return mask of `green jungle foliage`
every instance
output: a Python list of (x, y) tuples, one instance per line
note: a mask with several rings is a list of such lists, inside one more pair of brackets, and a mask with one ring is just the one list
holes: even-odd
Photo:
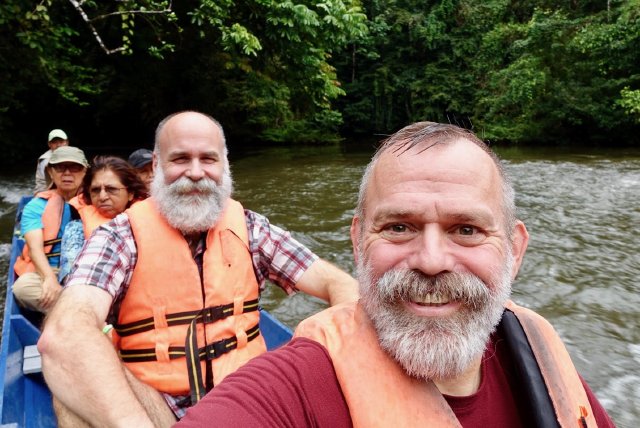
[(425, 120), (450, 122), (474, 128), (485, 140), (532, 143), (575, 142), (590, 144), (601, 141), (637, 144), (640, 113), (640, 1), (551, 1), (467, 0), (421, 1), (403, 0), (381, 1), (364, 1), (370, 32), (340, 56), (338, 68), (347, 95), (336, 104), (344, 116), (345, 132), (387, 134), (411, 122)]
[(199, 109), (219, 118), (231, 141), (318, 143), (336, 142), (343, 136), (386, 135), (416, 120), (446, 121), (474, 128), (484, 139), (528, 144), (549, 142), (614, 143), (639, 143), (640, 107), (640, 0), (576, 1), (442, 0), (248, 0), (196, 0), (52, 1), (4, 0), (0, 5), (0, 131), (4, 135), (5, 161), (34, 157), (45, 149), (44, 137), (50, 128), (61, 127), (70, 133), (72, 143), (86, 147), (150, 147), (154, 125), (167, 114), (183, 109)]

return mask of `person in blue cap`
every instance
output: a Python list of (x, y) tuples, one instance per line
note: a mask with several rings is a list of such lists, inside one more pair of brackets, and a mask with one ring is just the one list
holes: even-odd
[(139, 177), (147, 187), (148, 192), (154, 176), (152, 163), (153, 157), (153, 152), (148, 149), (141, 148), (136, 150), (130, 154), (128, 161), (135, 169)]

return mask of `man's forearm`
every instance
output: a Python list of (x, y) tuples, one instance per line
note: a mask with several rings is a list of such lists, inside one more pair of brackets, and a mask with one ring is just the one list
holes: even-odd
[(44, 376), (54, 396), (67, 408), (82, 418), (97, 425), (110, 426), (130, 426), (134, 420), (137, 427), (152, 426), (150, 419), (127, 382), (121, 363), (110, 340), (101, 332), (101, 328), (93, 317), (81, 309), (72, 307), (64, 298), (64, 292), (63, 297), (54, 308), (46, 324), (38, 346), (42, 356)]
[(307, 270), (300, 279), (296, 285), (298, 289), (306, 293), (327, 301), (330, 305), (334, 305), (345, 302), (357, 300), (359, 296), (357, 281), (347, 273), (336, 266), (322, 259), (317, 259)]
[(44, 278), (50, 277), (56, 277), (56, 275), (48, 260), (43, 247), (35, 245), (37, 246), (33, 247), (29, 246), (29, 255), (35, 267), (37, 272)]
[(334, 281), (329, 284), (329, 304), (333, 306), (342, 303), (358, 300), (359, 297), (358, 284), (354, 278), (342, 271), (339, 271)]

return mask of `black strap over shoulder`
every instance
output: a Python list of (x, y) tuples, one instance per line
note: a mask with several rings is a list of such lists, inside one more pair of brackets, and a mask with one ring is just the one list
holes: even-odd
[(502, 331), (501, 335), (505, 341), (511, 355), (512, 361), (517, 373), (520, 389), (524, 395), (523, 400), (529, 408), (529, 414), (532, 419), (531, 426), (545, 428), (559, 427), (555, 411), (538, 364), (522, 327), (514, 313), (507, 309), (503, 314), (499, 327)]

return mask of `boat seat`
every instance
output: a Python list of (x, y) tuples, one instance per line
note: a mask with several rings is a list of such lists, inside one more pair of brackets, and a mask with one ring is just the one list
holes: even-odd
[(23, 354), (23, 374), (27, 375), (30, 374), (41, 373), (42, 369), (42, 365), (41, 356), (37, 348), (37, 345), (29, 345), (24, 347)]

